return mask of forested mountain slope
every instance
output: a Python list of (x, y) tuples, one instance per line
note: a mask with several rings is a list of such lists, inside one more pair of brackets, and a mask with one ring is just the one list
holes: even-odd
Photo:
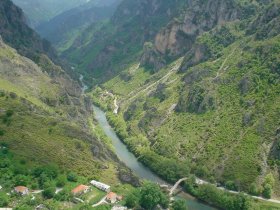
[[(118, 180), (117, 159), (109, 145), (101, 141), (101, 135), (96, 124), (93, 120), (93, 116), (90, 99), (82, 94), (82, 90), (78, 82), (73, 80), (61, 67), (53, 63), (51, 56), (58, 57), (47, 50), (52, 48), (45, 48), (44, 43), (36, 33), (26, 26), (21, 10), (13, 5), (11, 1), (3, 0), (0, 4), (0, 38), (0, 59), (0, 179), (0, 203), (0, 207), (23, 205), (28, 209), (37, 207), (41, 202), (51, 206), (55, 204), (57, 206), (48, 208), (54, 209), (62, 203), (50, 199), (40, 194), (35, 194), (36, 202), (28, 203), (31, 198), (21, 199), (8, 193), (17, 185), (26, 185), (29, 189), (44, 190), (51, 188), (51, 193), (55, 188), (58, 175), (63, 176), (63, 183), (69, 184), (70, 190), (78, 179), (85, 183), (89, 177), (101, 178), (115, 184)], [(41, 174), (34, 175), (35, 168), (39, 170), (51, 170), (56, 172), (45, 172)], [(68, 182), (64, 177), (69, 174)]]
[(16, 6), (9, 0), (2, 0), (0, 3), (0, 33), (3, 40), (14, 48), (17, 49), (20, 54), (34, 60), (36, 59), (38, 55), (43, 53), (50, 57), (51, 59), (56, 60), (55, 50), (51, 47), (50, 43), (45, 40), (41, 40), (41, 39), (32, 29), (28, 27), (26, 23), (26, 19), (21, 9)]
[(85, 4), (62, 13), (56, 16), (47, 22), (45, 22), (36, 27), (36, 31), (38, 31), (40, 35), (48, 40), (60, 51), (64, 51), (73, 44), (75, 40), (79, 35), (83, 34), (83, 32), (88, 26), (93, 24), (97, 25), (110, 18), (114, 12), (119, 2), (118, 0), (110, 0), (102, 2), (103, 3), (93, 0)]
[[(103, 31), (103, 38), (94, 41), (103, 44), (81, 48), (86, 51), (92, 49), (80, 67), (87, 69), (87, 73), (98, 79), (99, 75), (107, 81), (93, 91), (93, 99), (106, 110), (115, 110), (114, 99), (116, 99), (119, 110), (118, 115), (108, 114), (117, 131), (129, 147), (145, 163), (166, 179), (173, 181), (185, 175), (181, 173), (186, 166), (194, 174), (209, 181), (221, 183), (230, 189), (245, 191), (254, 194), (267, 196), (267, 192), (273, 191), (272, 196), (279, 197), (279, 166), (280, 86), (279, 66), (280, 42), (280, 4), (279, 0), (263, 1), (203, 1), (189, 0), (185, 2), (176, 1), (172, 7), (165, 1), (156, 0), (148, 2), (142, 1), (129, 2), (124, 1), (112, 19), (116, 24), (115, 32), (127, 31), (120, 39), (115, 37), (113, 42), (108, 42), (106, 38), (116, 35)], [(159, 16), (155, 12), (162, 8), (176, 8), (177, 3), (179, 10), (166, 9), (166, 19), (155, 27), (149, 28), (151, 21), (145, 23), (145, 17), (150, 20)], [(135, 20), (139, 20), (144, 26), (145, 31), (135, 30)], [(136, 16), (131, 18), (125, 18), (130, 12)], [(148, 6), (141, 14), (142, 5)], [(106, 92), (113, 92), (115, 98)], [(267, 181), (273, 176), (273, 182)], [(132, 44), (137, 40), (138, 45)], [(149, 32), (143, 37), (144, 32)], [(138, 2), (141, 6), (135, 6)]]

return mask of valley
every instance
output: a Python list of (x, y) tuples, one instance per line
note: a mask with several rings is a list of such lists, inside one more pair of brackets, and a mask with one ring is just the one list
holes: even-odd
[(214, 209), (237, 210), (269, 210), (280, 209), (280, 19), (280, 0), (211, 0), (207, 1), (193, 0), (89, 0), (53, 1), (13, 0), (1, 0), (0, 5), (0, 207), (8, 207), (16, 210), (43, 209), (72, 209), (76, 210), (99, 209), (135, 209), (210, 210)]

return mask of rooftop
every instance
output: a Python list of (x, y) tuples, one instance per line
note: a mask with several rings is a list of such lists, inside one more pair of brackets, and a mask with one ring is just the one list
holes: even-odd
[(85, 185), (84, 185), (80, 185), (78, 186), (71, 191), (73, 193), (79, 193), (84, 191), (88, 189), (90, 187)]
[(15, 191), (19, 192), (23, 192), (27, 190), (28, 190), (28, 188), (24, 186), (17, 186), (16, 188), (15, 186)]
[(113, 192), (112, 192), (108, 193), (109, 194), (105, 197), (110, 200), (112, 199), (116, 199), (117, 198), (117, 194)]

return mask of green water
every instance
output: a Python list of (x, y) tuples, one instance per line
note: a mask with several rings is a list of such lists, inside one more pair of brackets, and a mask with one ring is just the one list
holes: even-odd
[[(138, 177), (161, 184), (167, 184), (167, 183), (146, 167), (140, 162), (137, 159), (127, 148), (125, 144), (119, 139), (115, 132), (109, 124), (107, 120), (106, 115), (101, 109), (95, 106), (93, 106), (95, 117), (99, 124), (101, 126), (105, 133), (112, 141), (113, 147), (114, 145), (116, 155), (118, 156), (120, 160), (126, 164), (126, 166), (130, 168)], [(185, 200), (188, 207), (188, 210), (215, 210), (215, 208), (208, 206), (205, 204), (200, 202), (191, 196), (185, 193), (181, 193), (175, 198), (180, 198)]]

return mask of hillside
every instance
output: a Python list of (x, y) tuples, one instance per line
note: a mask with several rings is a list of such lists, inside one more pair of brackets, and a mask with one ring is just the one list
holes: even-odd
[(26, 23), (26, 19), (21, 9), (17, 7), (9, 0), (4, 0), (0, 2), (0, 33), (3, 40), (14, 48), (17, 49), (20, 54), (29, 58), (35, 60), (38, 55), (43, 53), (53, 60), (58, 60), (55, 54), (55, 50), (51, 46), (49, 42), (40, 38), (32, 29), (28, 27)]
[[(93, 115), (90, 98), (84, 95), (78, 82), (73, 80), (66, 71), (52, 61), (59, 58), (49, 50), (53, 47), (45, 48), (43, 40), (31, 29), (26, 25), (22, 12), (11, 1), (5, 0), (0, 2), (0, 86), (0, 194), (0, 207), (17, 207), (21, 209), (33, 209), (41, 203), (51, 209), (65, 208), (65, 201), (68, 208), (72, 208), (75, 204), (71, 195), (71, 190), (80, 183), (85, 183), (94, 178), (112, 185), (120, 182), (122, 176), (126, 176), (125, 182), (130, 182), (132, 175), (119, 161), (113, 152), (110, 144), (105, 138), (97, 124), (93, 119)], [(38, 193), (22, 198), (11, 191), (18, 185), (24, 185)], [(65, 187), (64, 191), (52, 200), (57, 187)]]
[[(183, 176), (181, 167), (188, 167), (192, 174), (204, 179), (221, 184), (229, 189), (245, 191), (257, 195), (265, 195), (272, 190), (272, 197), (279, 198), (280, 194), (279, 183), (279, 153), (278, 149), (280, 118), (279, 70), (280, 36), (279, 18), (280, 1), (204, 1), (188, 0), (182, 8), (181, 1), (176, 1), (180, 10), (168, 11), (171, 16), (149, 31), (149, 24), (145, 23), (145, 18), (152, 20), (158, 16), (146, 8), (145, 12), (127, 12), (142, 8), (146, 5), (154, 12), (162, 8), (169, 7), (167, 2), (155, 1), (151, 4), (142, 2), (141, 7), (135, 3), (124, 1), (117, 10), (111, 21), (116, 23), (111, 33), (103, 32), (102, 39), (93, 40), (96, 44), (95, 51), (87, 51), (91, 45), (81, 48), (87, 54), (79, 70), (87, 70), (86, 75), (91, 75), (100, 82), (100, 77), (105, 80), (100, 87), (93, 89), (93, 98), (103, 109), (111, 111), (108, 116), (119, 135), (133, 152), (147, 165), (167, 180), (174, 181)], [(135, 28), (135, 21), (138, 17), (150, 36), (142, 36)], [(126, 35), (116, 39), (115, 30), (120, 34), (122, 27), (126, 30)], [(115, 109), (115, 99), (119, 108), (117, 116), (112, 113)], [(114, 37), (114, 41), (108, 43), (107, 37)], [(128, 19), (125, 14), (138, 14)], [(272, 176), (274, 182), (267, 182)]]
[(152, 40), (157, 31), (176, 15), (184, 6), (184, 1), (180, 0), (172, 1), (168, 1), (165, 3), (157, 3), (158, 1), (152, 4), (148, 1), (133, 1), (126, 0), (121, 2), (116, 12), (108, 23), (99, 28), (90, 26), (82, 35), (77, 38), (77, 42), (74, 42), (73, 46), (63, 53), (62, 56), (76, 65), (78, 71), (83, 72), (89, 82), (99, 83), (104, 80), (111, 78), (122, 70), (130, 62), (140, 56), (145, 40)]
[(112, 0), (110, 1), (106, 1), (101, 4), (95, 1), (91, 1), (78, 7), (72, 9), (62, 13), (56, 16), (47, 22), (45, 22), (36, 27), (36, 31), (43, 37), (50, 41), (60, 52), (65, 50), (72, 45), (74, 41), (88, 26), (93, 24), (97, 25), (111, 17), (115, 10), (119, 1)]

